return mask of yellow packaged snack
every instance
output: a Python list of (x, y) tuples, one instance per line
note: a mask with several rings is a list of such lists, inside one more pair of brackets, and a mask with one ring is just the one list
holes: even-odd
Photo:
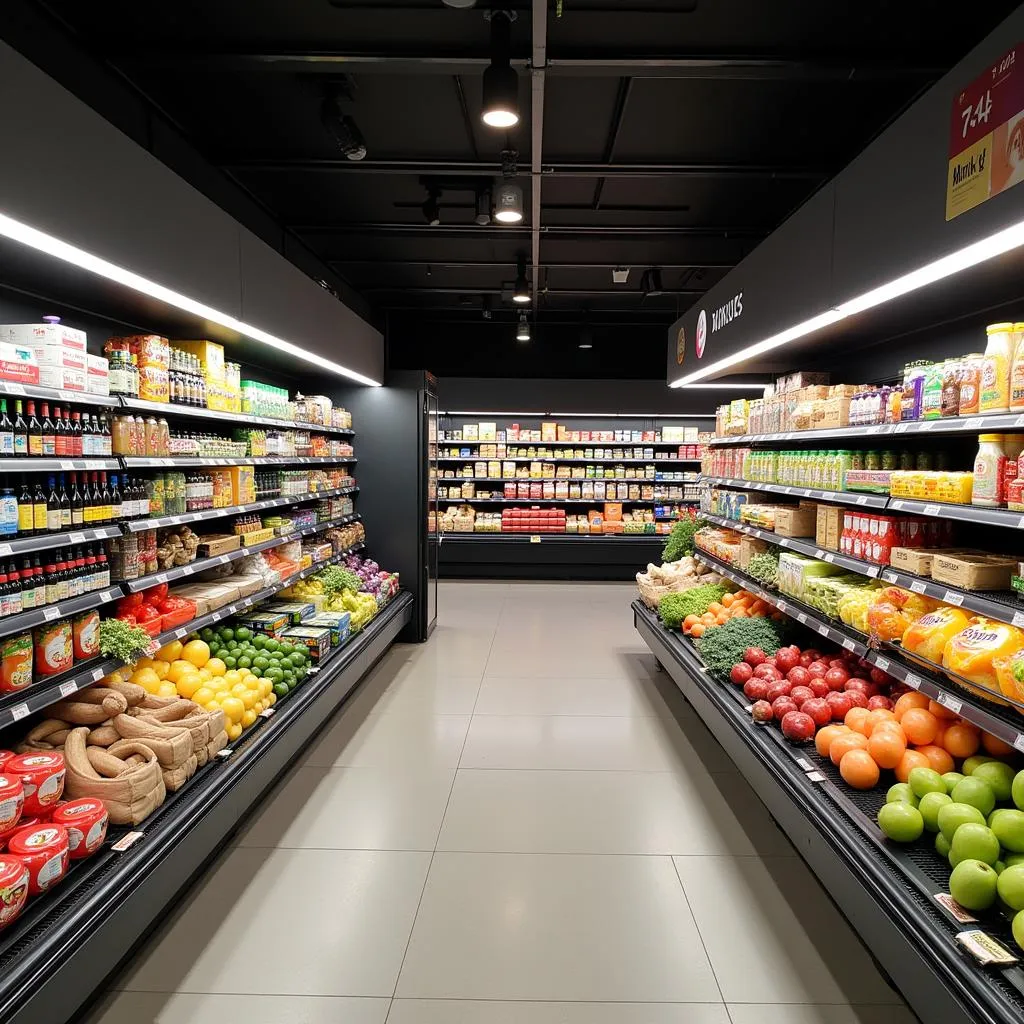
[(997, 680), (1002, 694), (1011, 700), (1020, 703), (1024, 703), (1024, 648), (1008, 656), (1003, 656), (995, 659), (994, 664)]
[(867, 622), (869, 633), (879, 639), (892, 641), (901, 640), (908, 628), (921, 617), (936, 609), (940, 603), (933, 599), (896, 587), (888, 587), (879, 591), (867, 614)]
[(902, 646), (909, 652), (938, 664), (942, 663), (946, 643), (970, 625), (970, 618), (958, 608), (950, 606), (943, 606), (923, 616), (907, 628), (902, 639)]
[(1001, 690), (994, 663), (996, 659), (1010, 656), (1024, 648), (1024, 633), (1011, 625), (979, 618), (947, 642), (943, 655), (943, 664), (947, 669), (987, 690), (999, 694)]

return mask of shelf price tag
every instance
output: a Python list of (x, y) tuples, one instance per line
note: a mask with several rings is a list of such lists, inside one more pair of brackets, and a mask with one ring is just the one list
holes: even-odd
[(922, 682), (921, 679), (912, 673), (908, 673), (904, 680), (905, 684), (916, 690), (919, 690)]
[(1024, 626), (1024, 612), (1015, 612), (1012, 619), (1012, 624), (1015, 626)]
[(878, 566), (870, 566), (867, 570), (867, 575), (870, 577), (878, 577), (880, 573), (880, 570)]
[(835, 559), (835, 554), (829, 552), (824, 555), (824, 560), (829, 563), (834, 563)]
[(944, 594), (943, 599), (946, 603), (954, 605), (958, 607), (962, 605), (964, 597), (963, 594), (947, 590)]
[(861, 496), (856, 499), (856, 504), (862, 506), (866, 506), (868, 502), (867, 496)]
[(966, 909), (962, 907), (947, 893), (935, 893), (933, 898), (958, 921), (965, 924), (977, 922), (977, 918), (973, 917)]
[(98, 667), (91, 670), (91, 678), (93, 682), (100, 680), (104, 676), (105, 672), (102, 667)]
[(797, 758), (796, 762), (805, 772), (809, 772), (814, 770), (813, 765), (804, 758)]
[(136, 843), (143, 837), (145, 833), (141, 831), (133, 831), (126, 834), (119, 840), (111, 846), (111, 849), (117, 852), (124, 852)]
[(1024, 752), (1024, 734), (1018, 733), (1015, 737), (1013, 742), (1013, 746), (1019, 751)]
[(889, 671), (890, 663), (886, 658), (879, 656), (875, 656), (874, 662), (878, 668), (884, 671)]
[(59, 606), (54, 606), (52, 607), (48, 607), (44, 609), (43, 614), (44, 621), (52, 621), (60, 617), (61, 613)]
[(916, 580), (910, 584), (910, 590), (918, 594), (924, 594), (927, 589), (927, 585), (924, 581)]
[(61, 697), (67, 697), (76, 692), (78, 688), (76, 682), (71, 681), (60, 684), (59, 691)]
[(23, 702), (11, 708), (11, 717), (16, 722), (25, 718), (31, 713), (27, 703)]
[(923, 515), (935, 517), (939, 516), (941, 511), (939, 505), (930, 504), (924, 506), (922, 510)]
[(798, 620), (803, 624), (807, 623), (808, 619), (807, 614), (800, 612), (797, 615)]
[(807, 780), (816, 783), (822, 783), (826, 781), (826, 776), (819, 771), (812, 771), (806, 775)]
[(538, 535), (532, 535), (530, 538), (530, 544), (537, 544), (541, 543), (541, 537)]
[(902, 423), (902, 422), (895, 425), (894, 430), (895, 433), (904, 433), (908, 431), (909, 427), (909, 423)]
[(882, 578), (892, 583), (897, 583), (898, 577), (896, 573), (886, 570), (881, 573)]
[(847, 638), (843, 638), (842, 642), (842, 646), (847, 650), (852, 652), (856, 649), (856, 645), (853, 640)]
[(959, 713), (962, 707), (962, 702), (945, 692), (940, 692), (937, 698), (939, 703), (946, 707), (955, 714)]
[(961, 945), (982, 965), (998, 964), (1003, 965), (1011, 965), (1019, 962), (1018, 958), (1011, 953), (1008, 949), (995, 939), (983, 931), (975, 929), (958, 933), (956, 937), (957, 942)]
[(6, 544), (0, 544), (0, 554), (4, 555), (8, 555), (12, 554), (12, 545), (4, 543)]
[(275, 713), (273, 707), (269, 707), (260, 712), (258, 717), (262, 718), (267, 719), (271, 718)]
[(971, 430), (980, 429), (984, 422), (983, 418), (977, 417), (966, 419), (962, 424), (962, 429), (967, 430)]

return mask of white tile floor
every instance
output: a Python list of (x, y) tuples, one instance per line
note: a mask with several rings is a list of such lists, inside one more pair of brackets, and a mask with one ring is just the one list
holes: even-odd
[(439, 626), (428, 645), (396, 647), (136, 960), (91, 1019), (92, 1024), (486, 1024), (909, 1024), (914, 1020), (878, 974), (857, 940), (712, 736), (662, 674), (631, 626), (632, 587), (624, 585), (444, 583)]

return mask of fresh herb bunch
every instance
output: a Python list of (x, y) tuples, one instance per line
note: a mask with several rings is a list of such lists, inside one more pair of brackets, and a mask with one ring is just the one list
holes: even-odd
[(329, 566), (320, 575), (322, 582), (324, 595), (328, 600), (340, 592), (346, 591), (358, 592), (362, 587), (362, 581), (356, 573), (339, 566)]
[(742, 660), (747, 648), (760, 647), (771, 657), (784, 645), (785, 626), (765, 617), (729, 619), (725, 624), (708, 629), (696, 642), (698, 652), (710, 672), (719, 678), (727, 678), (733, 666)]
[(778, 551), (767, 551), (753, 556), (748, 563), (745, 571), (760, 583), (773, 588), (777, 586), (777, 576), (779, 564)]
[(705, 525), (704, 521), (688, 516), (674, 524), (664, 548), (661, 557), (663, 563), (674, 562), (685, 556), (693, 554), (695, 549), (694, 536), (698, 529)]
[(113, 657), (130, 664), (148, 653), (153, 643), (152, 637), (143, 629), (137, 626), (133, 626), (118, 618), (101, 619), (99, 630), (99, 645), (101, 654), (106, 657)]
[(671, 629), (679, 629), (684, 619), (690, 614), (703, 615), (707, 610), (709, 605), (720, 600), (730, 588), (723, 584), (705, 584), (684, 591), (672, 593), (662, 597), (659, 603), (658, 613), (664, 625)]

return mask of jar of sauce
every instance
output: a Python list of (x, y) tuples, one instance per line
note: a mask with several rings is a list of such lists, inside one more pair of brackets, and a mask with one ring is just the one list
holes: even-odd
[(960, 384), (958, 410), (958, 415), (963, 416), (977, 415), (980, 410), (980, 404), (982, 369), (984, 357), (981, 353), (973, 353), (964, 357), (960, 362)]
[(959, 414), (961, 383), (960, 378), (962, 366), (961, 361), (954, 359), (948, 359), (943, 366), (943, 378), (940, 403), (941, 418), (954, 417)]

